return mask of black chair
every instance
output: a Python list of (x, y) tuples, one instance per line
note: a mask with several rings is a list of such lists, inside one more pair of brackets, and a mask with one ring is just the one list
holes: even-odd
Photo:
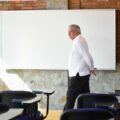
[(95, 108), (97, 106), (111, 106), (118, 102), (118, 100), (115, 95), (110, 94), (98, 93), (89, 93), (85, 94), (82, 94), (78, 96), (76, 100), (77, 106), (77, 108)]
[(18, 108), (16, 107), (20, 108), (24, 106), (22, 106), (22, 101), (24, 100), (28, 100), (32, 99), (36, 97), (36, 94), (32, 93), (33, 92), (23, 91), (1, 91), (0, 94), (0, 102), (3, 103), (8, 104), (10, 108)]
[(89, 108), (85, 109), (87, 108), (83, 108), (81, 109), (73, 109), (63, 112), (63, 114), (61, 116), (60, 120), (108, 120), (112, 118), (114, 117), (112, 116), (114, 116), (112, 112), (105, 109), (99, 108), (100, 109), (96, 108)]
[(0, 114), (7, 112), (9, 109), (9, 105), (2, 103), (0, 103)]
[(112, 94), (98, 93), (89, 93), (85, 94), (79, 95), (76, 101), (77, 105), (77, 108), (103, 108), (107, 110), (112, 112), (114, 114), (114, 118), (115, 117), (117, 113), (117, 109), (115, 108), (114, 107), (115, 103), (119, 102), (118, 101), (117, 97), (116, 96)]
[(115, 105), (114, 104), (119, 101), (118, 100), (115, 96), (110, 94), (94, 93), (89, 93), (85, 94), (79, 95), (76, 101), (77, 105), (77, 108), (76, 109), (72, 109), (64, 112), (63, 113), (61, 117), (61, 120), (108, 120), (114, 118), (116, 113), (116, 109), (115, 109), (109, 106)]
[[(31, 92), (27, 91), (1, 91), (0, 94), (0, 103), (6, 104), (11, 108), (21, 108), (25, 109), (23, 111), (22, 117), (24, 117), (24, 120), (31, 120), (35, 119), (33, 120), (38, 120), (38, 119), (42, 120), (46, 118), (48, 114), (49, 109), (48, 105), (49, 107), (49, 95), (53, 94), (54, 92), (55, 91), (50, 92), (38, 91)], [(47, 95), (47, 107), (46, 114), (44, 117), (43, 114), (39, 111), (38, 110), (38, 102), (40, 102), (40, 98), (35, 94), (43, 94)], [(16, 118), (16, 120), (23, 120), (20, 118)], [(25, 118), (26, 116), (26, 119)]]

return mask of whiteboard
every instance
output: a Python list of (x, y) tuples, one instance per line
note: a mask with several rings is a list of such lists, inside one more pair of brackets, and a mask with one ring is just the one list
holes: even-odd
[(5, 61), (11, 66), (10, 69), (61, 69), (67, 69), (68, 63), (68, 57), (69, 53), (72, 43), (68, 36), (68, 25), (74, 23), (80, 25), (82, 34), (86, 39), (88, 43), (89, 48), (94, 60), (97, 69), (106, 70), (114, 70), (116, 61), (115, 56), (115, 10), (109, 9), (111, 10), (103, 10), (96, 9), (92, 10), (42, 10), (20, 11), (2, 11), (2, 56)]

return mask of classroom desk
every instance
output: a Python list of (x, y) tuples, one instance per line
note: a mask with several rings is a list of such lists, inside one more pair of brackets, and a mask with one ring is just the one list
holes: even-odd
[[(28, 100), (26, 100), (20, 101), (22, 105), (23, 105), (23, 108), (12, 108), (7, 111), (7, 112), (0, 114), (0, 120), (7, 120), (16, 118), (17, 116), (26, 114), (26, 117), (27, 115), (29, 119), (30, 120), (32, 119), (30, 118), (29, 117), (30, 117), (32, 113), (31, 114), (32, 111), (37, 112), (37, 104), (40, 100), (40, 98), (41, 97), (37, 96), (35, 98)], [(19, 101), (15, 101), (18, 102), (19, 102)]]
[(40, 102), (41, 98), (41, 97), (37, 95), (36, 97), (29, 100), (23, 100), (22, 103), (24, 105), (29, 105)]
[[(22, 99), (21, 104), (24, 110), (22, 115), (27, 117), (28, 120), (32, 120), (37, 118), (38, 116), (37, 112), (38, 114), (38, 102), (40, 102), (41, 98), (41, 97), (37, 95), (36, 97), (28, 100), (23, 100)], [(33, 116), (33, 114), (34, 114), (34, 115)]]
[[(49, 95), (53, 94), (55, 92), (53, 91), (44, 91), (46, 92), (35, 90), (37, 91), (34, 91), (37, 95), (33, 98), (30, 98), (30, 100), (28, 95), (28, 99), (26, 96), (24, 100), (24, 93), (23, 95), (23, 99), (21, 96), (21, 99), (15, 98), (14, 97), (11, 101), (13, 105), (13, 107), (18, 107), (15, 109), (11, 109), (7, 112), (3, 114), (0, 115), (0, 120), (7, 120), (15, 118), (20, 115), (24, 116), (28, 118), (28, 120), (32, 120), (36, 118), (45, 118), (47, 116), (49, 109)], [(47, 105), (46, 114), (44, 117), (41, 112), (40, 114), (40, 111), (38, 111), (38, 102), (42, 101), (41, 100), (41, 98), (38, 94), (45, 94), (47, 97)], [(10, 99), (9, 97), (8, 99)]]
[(7, 120), (12, 119), (22, 114), (23, 113), (23, 109), (22, 108), (18, 109), (20, 108), (12, 108), (7, 111), (7, 112), (0, 114), (0, 120)]

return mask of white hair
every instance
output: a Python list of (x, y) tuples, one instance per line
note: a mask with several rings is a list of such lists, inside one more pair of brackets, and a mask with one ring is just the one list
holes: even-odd
[(80, 25), (75, 24), (71, 24), (70, 26), (69, 24), (69, 28), (76, 31), (81, 34), (81, 30), (79, 26)]

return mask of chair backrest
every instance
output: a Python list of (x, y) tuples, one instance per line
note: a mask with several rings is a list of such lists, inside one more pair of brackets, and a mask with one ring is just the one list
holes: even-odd
[(104, 105), (105, 106), (109, 106), (114, 105), (117, 101), (118, 103), (118, 98), (117, 100), (116, 96), (110, 94), (96, 93), (89, 93), (85, 94), (79, 95), (77, 99), (76, 100), (77, 104), (77, 108), (95, 108), (97, 106)]
[(96, 108), (86, 108), (88, 109), (83, 108), (81, 109), (73, 109), (63, 112), (61, 116), (60, 120), (108, 120), (112, 118), (113, 118), (114, 114), (113, 116), (113, 113), (105, 109), (102, 109), (98, 108), (100, 109)]
[(36, 94), (33, 93), (28, 91), (1, 91), (0, 94), (0, 102), (3, 103), (7, 104), (11, 107), (9, 108), (15, 108), (20, 107), (18, 108), (23, 107), (19, 104), (15, 104), (17, 103), (21, 103), (22, 100), (29, 100), (36, 97)]
[(7, 112), (9, 110), (9, 106), (7, 104), (1, 103), (0, 104), (0, 114)]

